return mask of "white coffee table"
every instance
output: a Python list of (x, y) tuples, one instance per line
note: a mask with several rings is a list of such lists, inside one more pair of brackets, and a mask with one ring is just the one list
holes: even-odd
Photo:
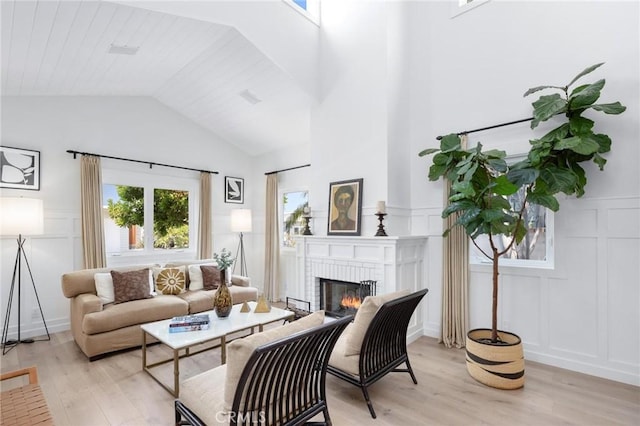
[[(170, 319), (141, 325), (142, 335), (142, 368), (155, 380), (175, 397), (179, 397), (179, 358), (192, 355), (218, 347), (221, 347), (221, 364), (226, 363), (226, 353), (227, 335), (250, 329), (252, 333), (257, 326), (259, 331), (263, 331), (263, 325), (292, 318), (295, 314), (291, 311), (272, 307), (269, 313), (254, 313), (256, 302), (249, 302), (251, 311), (247, 313), (240, 312), (241, 304), (234, 305), (229, 316), (223, 319), (217, 317), (214, 311), (208, 311), (200, 314), (208, 314), (210, 318), (210, 328), (206, 330), (175, 333), (169, 333), (169, 327)], [(148, 334), (173, 350), (173, 357), (147, 365), (147, 338)], [(151, 368), (167, 363), (173, 361), (174, 366), (174, 384), (173, 388), (165, 384), (156, 376), (152, 373)], [(217, 339), (221, 340), (219, 345), (209, 346), (196, 351), (189, 351), (192, 347), (210, 342)]]

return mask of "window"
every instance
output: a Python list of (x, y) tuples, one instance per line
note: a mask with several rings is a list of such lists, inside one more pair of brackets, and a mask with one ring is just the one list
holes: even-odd
[[(553, 247), (553, 212), (539, 205), (527, 202), (523, 216), (523, 220), (528, 232), (520, 244), (512, 246), (509, 251), (500, 258), (500, 264), (506, 266), (512, 266), (546, 268), (553, 268), (554, 264)], [(472, 264), (481, 264), (491, 262), (488, 258), (481, 253), (475, 245), (470, 245), (470, 258)], [(508, 198), (511, 205), (516, 209), (521, 208), (526, 189), (522, 189)], [(491, 253), (488, 236), (482, 235), (477, 238), (476, 242), (485, 252)], [(494, 242), (501, 252), (509, 244), (510, 239), (500, 236), (494, 238)]]
[(298, 12), (317, 25), (319, 25), (320, 19), (320, 0), (283, 0), (284, 2)]
[(176, 250), (187, 251), (195, 251), (195, 228), (189, 225), (197, 222), (197, 180), (167, 176), (150, 175), (112, 170), (103, 170), (103, 215), (105, 234), (106, 251), (108, 255), (136, 255), (169, 253)]
[(308, 191), (291, 191), (282, 193), (282, 233), (283, 237), (282, 242), (283, 247), (295, 247), (295, 241), (293, 237), (297, 235), (301, 235), (304, 229), (304, 221), (303, 216), (305, 207), (308, 207)]
[(462, 14), (490, 1), (488, 0), (451, 0), (451, 16), (452, 18)]

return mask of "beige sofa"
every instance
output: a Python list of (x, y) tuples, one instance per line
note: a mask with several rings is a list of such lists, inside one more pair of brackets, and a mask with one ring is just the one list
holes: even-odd
[[(108, 273), (112, 270), (122, 272), (158, 268), (159, 265), (136, 265), (121, 267), (81, 270), (63, 274), (61, 278), (62, 289), (64, 296), (70, 299), (70, 326), (75, 341), (87, 357), (92, 361), (107, 353), (142, 346), (140, 324), (206, 311), (213, 309), (213, 296), (216, 290), (189, 290), (190, 281), (188, 265), (207, 263), (212, 261), (198, 261), (167, 264), (163, 267), (172, 267), (185, 266), (187, 290), (181, 294), (173, 295), (158, 294), (151, 298), (130, 301), (122, 303), (106, 303), (99, 297), (96, 287), (96, 273)], [(257, 300), (258, 289), (250, 286), (250, 278), (234, 274), (230, 289), (234, 304)]]

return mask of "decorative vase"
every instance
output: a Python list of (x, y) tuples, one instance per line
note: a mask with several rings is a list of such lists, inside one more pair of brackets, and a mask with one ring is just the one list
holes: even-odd
[(500, 389), (517, 389), (524, 386), (524, 361), (522, 340), (515, 334), (503, 331), (498, 331), (500, 343), (491, 343), (491, 329), (475, 329), (468, 332), (466, 340), (466, 363), (468, 372), (475, 380), (488, 386)]
[(214, 295), (213, 301), (213, 305), (214, 311), (219, 318), (224, 318), (228, 317), (231, 311), (233, 304), (232, 297), (228, 287), (226, 283), (226, 270), (220, 270), (220, 284)]

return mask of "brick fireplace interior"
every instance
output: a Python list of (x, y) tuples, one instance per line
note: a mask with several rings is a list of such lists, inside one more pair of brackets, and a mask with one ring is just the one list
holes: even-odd
[(357, 282), (350, 282), (331, 279), (319, 278), (320, 302), (320, 309), (324, 309), (327, 316), (340, 317), (348, 315), (355, 315), (362, 301), (367, 296), (376, 294), (376, 281), (368, 280)]

